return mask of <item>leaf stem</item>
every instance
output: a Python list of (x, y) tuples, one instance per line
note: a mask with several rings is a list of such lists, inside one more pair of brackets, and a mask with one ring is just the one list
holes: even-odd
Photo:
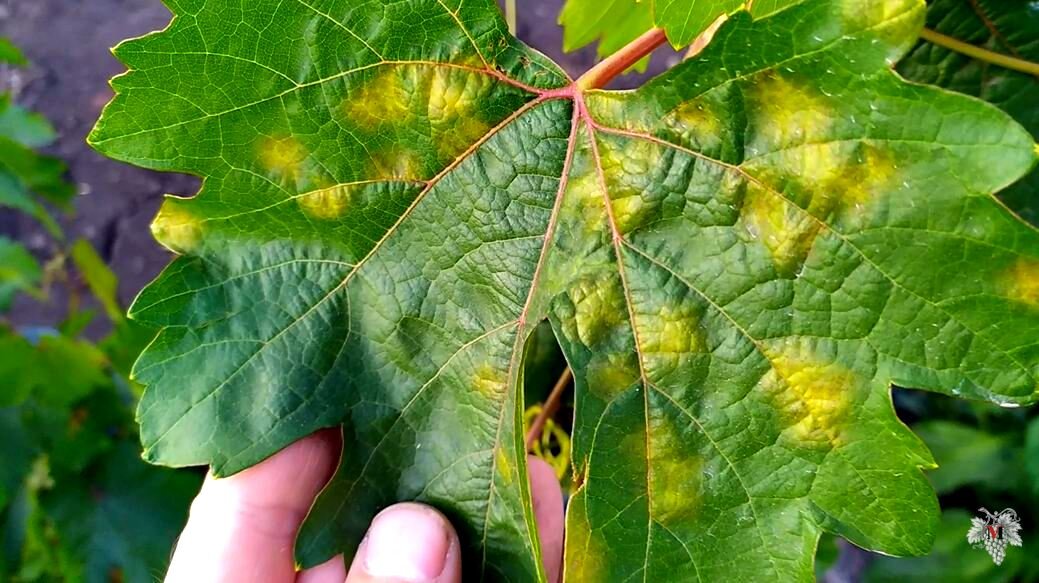
[(994, 64), (1008, 69), (1039, 76), (1039, 63), (1032, 62), (985, 49), (942, 34), (925, 27), (921, 32), (921, 38), (934, 44), (979, 60)]
[(508, 30), (511, 35), (516, 35), (517, 29), (517, 9), (516, 0), (505, 0), (505, 16)]
[(660, 28), (653, 28), (640, 36), (584, 73), (576, 82), (577, 88), (581, 90), (588, 90), (601, 88), (665, 42), (666, 38), (664, 30)]
[(572, 377), (571, 369), (567, 367), (559, 378), (538, 414), (533, 421), (529, 429), (525, 438), (525, 447), (528, 452), (540, 436), (542, 432), (547, 419), (553, 417), (558, 410), (563, 392), (569, 384)]

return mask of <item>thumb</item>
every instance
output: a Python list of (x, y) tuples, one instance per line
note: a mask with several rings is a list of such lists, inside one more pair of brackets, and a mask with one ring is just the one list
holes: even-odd
[(457, 535), (447, 519), (436, 510), (426, 505), (414, 503), (401, 503), (387, 508), (376, 516), (358, 549), (345, 583), (461, 583), (461, 566), (460, 547)]

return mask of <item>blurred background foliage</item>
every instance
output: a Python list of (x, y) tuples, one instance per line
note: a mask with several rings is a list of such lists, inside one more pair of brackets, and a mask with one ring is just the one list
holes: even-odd
[[(0, 93), (0, 216), (14, 213), (34, 222), (46, 238), (27, 248), (23, 237), (6, 237), (0, 223), (0, 544), (0, 581), (146, 582), (160, 579), (191, 499), (201, 482), (202, 471), (161, 469), (141, 462), (134, 412), (140, 389), (129, 378), (130, 366), (154, 332), (125, 319), (116, 273), (125, 267), (109, 261), (85, 238), (70, 240), (61, 226), (72, 221), (76, 188), (68, 182), (63, 162), (40, 152), (54, 152), (55, 131), (45, 118), (18, 105), (9, 93)], [(831, 536), (819, 542), (817, 573), (821, 581), (1039, 581), (1039, 411), (1035, 409), (1010, 409), (895, 388), (894, 401), (900, 417), (929, 445), (940, 467), (929, 473), (944, 510), (934, 551), (924, 558), (898, 559), (869, 555)], [(999, 106), (1039, 137), (1039, 80), (921, 41), (897, 68), (908, 79), (971, 94)], [(928, 27), (953, 38), (1023, 59), (1039, 62), (1039, 3), (1020, 0), (935, 0), (929, 3)], [(969, 548), (965, 535), (980, 506), (995, 511), (1011, 506), (1022, 517), (1025, 547), (1009, 547), (1004, 565), (994, 566), (986, 553)], [(528, 424), (533, 421), (566, 365), (549, 326), (541, 326), (528, 347), (524, 382)], [(590, 47), (575, 57), (560, 54), (562, 31), (535, 21), (559, 13), (560, 0), (532, 0), (531, 7), (520, 6), (520, 36), (573, 69), (585, 69), (596, 56)], [(564, 484), (569, 484), (569, 433), (573, 402), (568, 390), (558, 410), (534, 440), (533, 451), (551, 462)], [(1000, 194), (1008, 206), (1035, 225), (1039, 219), (1039, 170)], [(30, 65), (12, 42), (0, 37), (0, 68), (22, 68)], [(26, 319), (26, 314), (58, 314), (40, 326)], [(673, 54), (652, 63), (653, 72), (674, 63)], [(134, 222), (134, 230), (147, 231), (144, 222)]]
[[(0, 206), (33, 217), (48, 233), (48, 256), (38, 258), (19, 242), (0, 236), (0, 518), (0, 576), (5, 582), (84, 581), (96, 582), (151, 581), (161, 578), (174, 539), (186, 516), (187, 507), (200, 482), (199, 472), (165, 470), (141, 461), (133, 412), (140, 389), (127, 378), (134, 358), (154, 334), (127, 320), (116, 296), (117, 278), (86, 239), (69, 242), (53, 213), (69, 213), (75, 188), (64, 179), (65, 167), (59, 160), (37, 153), (55, 140), (55, 131), (44, 118), (20, 107), (6, 93), (0, 96)], [(23, 294), (40, 303), (56, 303), (56, 289), (63, 289), (64, 306), (52, 306), (63, 314), (57, 327), (14, 326), (7, 317), (16, 294)], [(24, 56), (9, 42), (0, 38), (0, 62), (7, 66), (27, 66)], [(107, 319), (109, 332), (96, 342), (84, 337), (83, 331), (95, 319)], [(84, 308), (86, 294), (97, 308)]]

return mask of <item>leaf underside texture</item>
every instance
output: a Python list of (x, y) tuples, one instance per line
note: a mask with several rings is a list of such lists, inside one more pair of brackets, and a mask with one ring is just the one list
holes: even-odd
[(734, 14), (704, 52), (632, 92), (577, 91), (557, 66), (510, 36), (492, 0), (258, 0), (250, 2), (167, 0), (176, 17), (167, 30), (121, 44), (115, 53), (129, 68), (89, 141), (109, 156), (153, 169), (193, 173), (205, 179), (197, 197), (167, 199), (152, 228), (159, 241), (180, 255), (136, 300), (131, 316), (163, 330), (137, 363), (135, 377), (148, 386), (139, 411), (146, 459), (171, 466), (210, 464), (219, 476), (238, 472), (321, 427), (342, 424), (346, 445), (340, 468), (303, 527), (296, 549), (304, 566), (355, 549), (375, 512), (399, 500), (420, 500), (443, 510), (460, 531), (467, 578), (521, 582), (543, 577), (525, 470), (521, 418), (523, 345), (538, 322), (548, 318), (575, 374), (574, 469), (581, 485), (568, 504), (565, 570), (568, 580), (811, 580), (814, 549), (822, 529), (895, 556), (926, 553), (937, 525), (938, 503), (920, 469), (934, 466), (929, 452), (893, 413), (890, 383), (1017, 406), (1035, 399), (1039, 346), (1039, 236), (991, 196), (1027, 172), (1037, 157), (1031, 137), (1004, 113), (973, 98), (902, 81), (890, 68), (913, 44), (925, 13), (922, 0), (810, 1), (762, 20)]

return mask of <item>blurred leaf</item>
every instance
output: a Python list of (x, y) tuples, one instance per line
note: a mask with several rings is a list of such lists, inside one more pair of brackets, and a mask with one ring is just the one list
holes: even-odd
[[(744, 8), (747, 0), (714, 0), (710, 2), (683, 0), (566, 0), (558, 20), (563, 27), (563, 51), (570, 52), (599, 40), (597, 53), (599, 57), (609, 56), (654, 26), (662, 27), (675, 48), (685, 47), (709, 27), (714, 20), (723, 14), (731, 14)], [(752, 15), (756, 18), (766, 17), (798, 3), (803, 0), (759, 0), (753, 4)], [(643, 73), (651, 57), (646, 56), (632, 68)]]
[(1021, 450), (1009, 437), (990, 434), (972, 427), (949, 421), (929, 421), (914, 425), (913, 430), (925, 441), (939, 467), (927, 473), (937, 493), (943, 494), (965, 485), (974, 484), (1001, 491), (1013, 490), (1019, 486), (1024, 478), (1021, 469)]
[[(14, 394), (30, 395), (46, 406), (63, 408), (83, 398), (94, 389), (112, 383), (106, 369), (108, 361), (105, 355), (90, 342), (49, 333), (40, 336), (27, 354), (19, 354), (25, 358), (20, 362), (13, 358), (0, 358), (0, 364), (11, 370), (16, 369), (20, 371), (12, 382)], [(0, 335), (0, 340), (20, 346), (19, 342)]]
[(28, 395), (34, 383), (35, 372), (32, 368), (35, 349), (27, 340), (5, 328), (0, 327), (0, 379), (3, 379), (3, 385), (0, 385), (0, 407), (11, 406), (22, 402)]
[(107, 356), (113, 369), (125, 379), (129, 378), (133, 364), (141, 352), (154, 338), (156, 334), (156, 330), (139, 322), (125, 318), (117, 323), (110, 335), (101, 341), (98, 346)]
[[(30, 441), (18, 409), (9, 407), (0, 409), (0, 457), (0, 510), (5, 508), (17, 491), (21, 488), (36, 452), (36, 448)], [(5, 378), (0, 370), (0, 378)]]
[(121, 322), (124, 318), (124, 312), (117, 299), (117, 277), (98, 254), (92, 245), (86, 239), (78, 239), (71, 249), (71, 257), (84, 280), (94, 295), (102, 305), (110, 320), (115, 323)]
[(965, 539), (970, 523), (970, 515), (962, 510), (954, 509), (943, 512), (937, 537), (932, 551), (928, 556), (908, 558), (877, 557), (870, 565), (863, 580), (867, 583), (931, 583), (935, 582), (950, 583), (972, 583), (980, 581), (987, 583), (1000, 583), (1013, 581), (1021, 568), (1026, 553), (1035, 553), (1027, 548), (1009, 547), (1004, 562), (999, 566), (994, 565), (988, 554), (981, 550), (971, 548)]
[(79, 481), (69, 481), (63, 487), (41, 494), (41, 507), (60, 535), (59, 551), (68, 564), (82, 565), (81, 578), (86, 583), (106, 583), (116, 580), (148, 582), (155, 580), (157, 574), (164, 572), (174, 540), (185, 520), (188, 505), (200, 485), (200, 476), (196, 473), (151, 467), (140, 459), (136, 445), (124, 442), (109, 454), (99, 466)]
[(12, 103), (9, 95), (0, 95), (0, 136), (8, 138), (28, 148), (39, 148), (49, 145), (55, 140), (56, 136), (53, 126), (41, 115), (30, 112)]
[(54, 238), (61, 239), (62, 235), (60, 228), (43, 205), (34, 197), (14, 175), (4, 172), (0, 166), (0, 207), (7, 207), (19, 210), (37, 219)]
[(1036, 417), (1028, 424), (1025, 436), (1024, 459), (1024, 469), (1029, 479), (1031, 487), (1031, 493), (1039, 497), (1039, 417)]
[(92, 309), (80, 309), (71, 312), (59, 326), (59, 331), (63, 336), (76, 337), (80, 335), (83, 331), (93, 320), (96, 315), (96, 311)]
[(0, 63), (5, 63), (20, 66), (26, 66), (28, 62), (21, 51), (7, 38), (0, 37)]
[(5, 174), (16, 179), (28, 190), (41, 196), (51, 203), (61, 206), (66, 205), (75, 193), (75, 188), (63, 179), (67, 167), (58, 159), (41, 155), (11, 138), (0, 136), (0, 174)]
[[(563, 27), (563, 50), (567, 52), (573, 51), (599, 40), (597, 51), (599, 57), (609, 56), (654, 26), (650, 0), (637, 1), (633, 0), (568, 0), (564, 5), (559, 17), (559, 22)], [(647, 69), (650, 58), (647, 56), (639, 61), (632, 69), (643, 72)]]
[(36, 287), (41, 279), (42, 272), (35, 258), (19, 243), (0, 237), (0, 312), (6, 312), (9, 308), (14, 296), (17, 292), (25, 292), (39, 297), (39, 292)]

